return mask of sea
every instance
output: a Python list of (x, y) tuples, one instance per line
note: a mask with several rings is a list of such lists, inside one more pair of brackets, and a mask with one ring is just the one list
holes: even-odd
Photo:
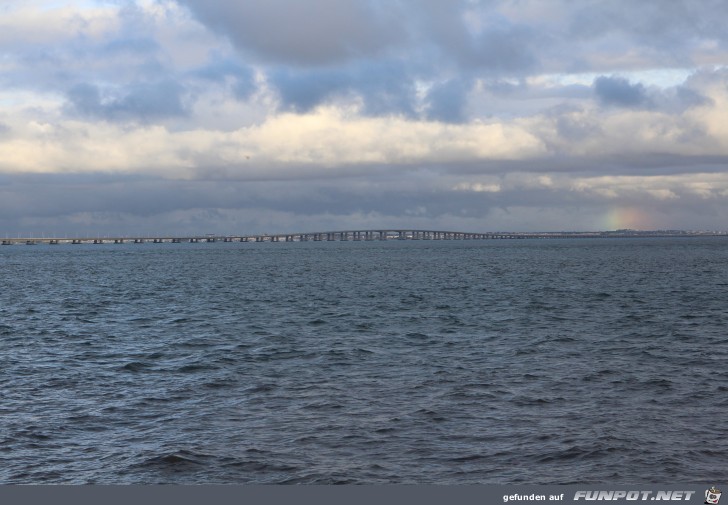
[(728, 239), (724, 237), (631, 238), (265, 243), (133, 244), (4, 246), (0, 250), (0, 484), (542, 484), (724, 482), (728, 467)]

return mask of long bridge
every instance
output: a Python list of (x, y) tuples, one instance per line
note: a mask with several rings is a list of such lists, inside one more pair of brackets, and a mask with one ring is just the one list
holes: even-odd
[(215, 235), (143, 236), (69, 237), (21, 237), (1, 239), (0, 245), (72, 244), (177, 243), (251, 242), (255, 243), (274, 242), (374, 241), (403, 240), (479, 240), (536, 238), (541, 239), (566, 238), (576, 238), (668, 236), (726, 236), (727, 232), (646, 231), (624, 230), (596, 232), (493, 232), (479, 233), (452, 231), (420, 230), (410, 229), (374, 229), (372, 230), (351, 230), (315, 232), (268, 234)]
[(510, 233), (477, 233), (450, 231), (387, 229), (382, 230), (355, 230), (270, 234), (216, 235), (145, 236), (65, 237), (22, 237), (2, 239), (1, 245), (74, 244), (173, 243), (248, 242), (260, 243), (265, 242), (373, 241), (402, 240), (472, 240), (525, 238), (526, 234)]

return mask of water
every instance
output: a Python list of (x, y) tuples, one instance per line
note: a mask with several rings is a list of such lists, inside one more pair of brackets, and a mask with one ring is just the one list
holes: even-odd
[(353, 243), (193, 244), (4, 247), (0, 249), (0, 483), (452, 483), (630, 483), (720, 481), (728, 470), (728, 439), (724, 423), (728, 416), (728, 242), (721, 238), (682, 238)]

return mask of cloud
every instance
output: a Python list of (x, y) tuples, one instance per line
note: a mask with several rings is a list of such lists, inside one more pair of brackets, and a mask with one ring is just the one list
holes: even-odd
[[(576, 6), (566, 2), (551, 3), (547, 9), (537, 2), (446, 2), (435, 0), (415, 2), (404, 0), (393, 6), (387, 5), (388, 16), (383, 14), (382, 4), (371, 2), (338, 2), (340, 11), (333, 10), (326, 22), (348, 28), (352, 18), (357, 18), (367, 37), (375, 37), (388, 44), (389, 54), (412, 55), (424, 47), (436, 65), (457, 63), (461, 70), (475, 66), (492, 74), (513, 76), (525, 72), (593, 69), (618, 70), (613, 64), (637, 65), (657, 60), (662, 64), (695, 63), (696, 58), (719, 58), (720, 51), (725, 49), (726, 37), (715, 12), (726, 11), (725, 7), (714, 2), (672, 2), (668, 8), (660, 2), (584, 2)], [(256, 6), (245, 7), (248, 18), (238, 21), (241, 11), (233, 2), (218, 2), (217, 12), (205, 11), (199, 2), (189, 2), (200, 19), (229, 36), (245, 39), (242, 48), (256, 47), (266, 40), (261, 31), (247, 29), (244, 23), (256, 18), (263, 27), (274, 26), (288, 28), (294, 21), (286, 15), (297, 3), (278, 1), (263, 16)], [(369, 51), (348, 51), (341, 49), (346, 38), (350, 48), (359, 45), (358, 30), (346, 36), (343, 30), (320, 30), (317, 23), (304, 23), (313, 27), (310, 32), (298, 31), (291, 37), (280, 37), (279, 44), (287, 44), (285, 63), (308, 64), (311, 60), (297, 53), (321, 40), (341, 57), (328, 62), (339, 62), (382, 54)], [(279, 53), (262, 52), (261, 56), (280, 62)], [(371, 22), (394, 17), (396, 24)], [(395, 30), (401, 35), (392, 37)]]
[(290, 0), (269, 0), (265, 2), (240, 2), (222, 1), (211, 3), (198, 0), (182, 0), (203, 22), (227, 35), (242, 50), (257, 56), (260, 60), (279, 63), (310, 65), (325, 65), (357, 58), (377, 56), (401, 38), (400, 26), (397, 21), (405, 15), (395, 4), (371, 1), (312, 0), (304, 3)]
[(417, 105), (417, 97), (415, 91), (415, 84), (405, 67), (387, 60), (365, 65), (357, 65), (329, 70), (310, 70), (306, 71), (285, 69), (273, 70), (269, 76), (269, 81), (279, 93), (283, 108), (305, 113), (309, 112), (317, 106), (334, 102), (342, 99), (350, 103), (361, 102), (363, 113), (375, 115), (403, 114), (410, 117), (415, 116)]
[[(245, 126), (218, 128), (217, 124), (234, 124), (239, 113), (251, 114), (255, 109), (222, 108), (210, 117), (209, 126), (197, 119), (199, 112), (183, 107), (185, 94), (172, 83), (154, 83), (137, 87), (104, 90), (91, 84), (74, 88), (65, 107), (49, 102), (43, 115), (36, 110), (17, 109), (0, 118), (8, 127), (0, 147), (0, 169), (6, 173), (31, 172), (96, 172), (151, 173), (170, 178), (201, 178), (267, 179), (342, 176), (390, 167), (445, 166), (461, 171), (503, 172), (508, 170), (549, 171), (655, 170), (674, 171), (676, 165), (686, 172), (705, 171), (705, 159), (719, 165), (728, 153), (728, 133), (721, 110), (728, 100), (727, 73), (715, 72), (694, 77), (684, 87), (691, 96), (703, 97), (692, 106), (678, 111), (649, 108), (603, 108), (580, 98), (581, 106), (556, 108), (529, 116), (460, 123), (456, 117), (436, 117), (431, 108), (429, 119), (415, 115), (376, 115), (362, 105), (333, 103), (306, 111), (260, 109), (259, 119)], [(444, 101), (462, 105), (463, 82), (455, 82), (454, 91), (445, 86)], [(443, 107), (443, 113), (453, 113), (458, 107)], [(70, 111), (76, 116), (73, 120), (64, 116)], [(428, 97), (437, 96), (431, 89)]]
[(596, 98), (602, 105), (633, 108), (652, 108), (675, 113), (679, 113), (689, 108), (708, 104), (711, 100), (695, 90), (683, 85), (666, 88), (647, 87), (640, 83), (633, 84), (623, 77), (613, 76), (609, 77), (601, 76), (594, 80), (593, 87)]
[[(4, 176), (0, 185), (0, 224), (6, 230), (22, 232), (77, 234), (94, 236), (98, 234), (253, 233), (335, 229), (370, 228), (389, 226), (475, 230), (579, 230), (604, 228), (608, 214), (614, 209), (635, 209), (653, 221), (633, 222), (631, 228), (651, 223), (656, 227), (682, 226), (695, 221), (720, 228), (720, 220), (728, 216), (722, 201), (728, 193), (728, 179), (725, 174), (680, 175), (668, 176), (594, 176), (570, 177), (565, 174), (548, 176), (524, 172), (505, 175), (479, 176), (451, 175), (424, 170), (342, 180), (329, 179), (262, 181), (171, 181), (153, 177), (100, 175), (74, 176), (64, 175)], [(411, 178), (416, 175), (420, 182), (414, 187)]]
[(464, 121), (467, 116), (465, 110), (467, 103), (468, 94), (473, 84), (468, 79), (451, 79), (435, 85), (428, 91), (426, 100), (427, 106), (427, 117), (431, 119), (452, 123), (459, 123)]
[(257, 87), (255, 80), (255, 71), (250, 67), (228, 58), (213, 58), (210, 62), (192, 71), (191, 74), (195, 77), (216, 83), (224, 82), (228, 79), (232, 79), (232, 87), (233, 95), (239, 100), (247, 100), (256, 91)]
[[(707, 0), (697, 3), (674, 2), (666, 9), (661, 3), (648, 0), (637, 5), (629, 2), (572, 4), (561, 0), (547, 7), (531, 0), (515, 3), (505, 1), (478, 2), (431, 0), (424, 1), (402, 0), (395, 3), (319, 0), (307, 3), (305, 13), (300, 2), (281, 0), (266, 3), (221, 1), (212, 6), (196, 0), (184, 0), (194, 16), (213, 31), (234, 42), (241, 58), (262, 68), (273, 91), (279, 94), (282, 107), (306, 113), (317, 106), (339, 100), (362, 101), (367, 113), (417, 115), (461, 123), (474, 117), (464, 109), (471, 97), (465, 90), (474, 82), (498, 83), (501, 87), (543, 74), (587, 71), (612, 72), (612, 77), (598, 76), (593, 84), (594, 95), (603, 106), (630, 107), (685, 107), (691, 98), (681, 94), (669, 101), (640, 82), (617, 76), (620, 71), (654, 70), (656, 62), (672, 66), (724, 61), (728, 53), (728, 40), (709, 14), (711, 8), (726, 9)], [(667, 20), (679, 18), (687, 36), (676, 37)], [(421, 97), (422, 88), (429, 89), (431, 96)]]
[(78, 84), (69, 90), (68, 97), (73, 111), (82, 116), (114, 121), (136, 121), (147, 122), (168, 117), (181, 116), (186, 114), (186, 110), (182, 100), (183, 90), (180, 85), (172, 81), (155, 82), (135, 84), (119, 89), (102, 90), (97, 86), (90, 84)]
[(626, 79), (618, 77), (599, 77), (594, 82), (594, 89), (597, 97), (602, 104), (629, 107), (635, 107), (647, 104), (648, 100), (647, 94), (644, 86), (638, 83), (633, 85), (629, 83)]
[[(284, 177), (344, 173), (361, 165), (407, 165), (415, 163), (446, 163), (460, 161), (531, 158), (545, 149), (537, 138), (520, 125), (498, 124), (447, 125), (439, 122), (410, 120), (403, 117), (365, 117), (353, 110), (323, 107), (306, 114), (284, 113), (269, 117), (264, 123), (227, 132), (196, 130), (174, 131), (154, 125), (129, 129), (124, 125), (103, 124), (81, 121), (65, 121), (63, 126), (49, 122), (27, 124), (17, 137), (0, 145), (0, 171), (58, 172), (67, 171), (81, 172), (110, 171), (153, 173), (182, 178), (220, 176), (239, 178)], [(73, 103), (92, 120), (97, 115), (126, 117), (137, 111), (135, 102), (129, 109), (121, 107), (130, 103), (125, 100), (106, 104), (100, 100), (94, 88), (83, 88)]]

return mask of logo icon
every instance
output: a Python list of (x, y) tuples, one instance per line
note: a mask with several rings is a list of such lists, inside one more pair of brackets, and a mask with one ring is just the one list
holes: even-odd
[(705, 503), (712, 505), (717, 505), (721, 496), (721, 491), (714, 486), (709, 489), (705, 491)]

